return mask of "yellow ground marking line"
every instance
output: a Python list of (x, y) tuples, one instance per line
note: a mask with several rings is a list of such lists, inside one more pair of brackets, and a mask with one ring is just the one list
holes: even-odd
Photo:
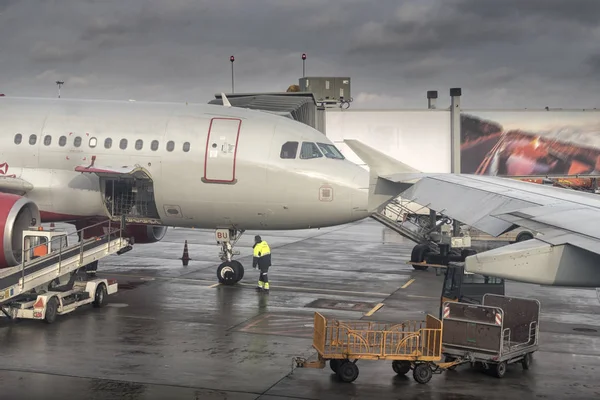
[(218, 286), (222, 284), (218, 283), (215, 283), (217, 284), (214, 284), (210, 286), (209, 287), (209, 288), (213, 288)]
[(400, 288), (404, 289), (406, 288), (410, 285), (415, 281), (415, 278), (411, 279)]
[(375, 307), (365, 314), (365, 316), (370, 316), (374, 314), (377, 311), (384, 306), (384, 303), (380, 303), (375, 306)]

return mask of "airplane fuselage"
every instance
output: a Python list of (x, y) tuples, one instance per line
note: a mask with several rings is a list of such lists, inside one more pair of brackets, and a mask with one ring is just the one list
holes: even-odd
[[(151, 220), (158, 225), (203, 228), (235, 227), (239, 229), (301, 229), (336, 225), (361, 219), (367, 216), (367, 196), (368, 174), (364, 169), (341, 157), (328, 159), (323, 151), (337, 151), (325, 135), (301, 123), (264, 112), (205, 104), (122, 102), (55, 99), (25, 99), (5, 97), (0, 99), (0, 183), (13, 177), (25, 183), (20, 194), (36, 203), (45, 222), (109, 216), (113, 214), (117, 196), (114, 187), (136, 169), (148, 177), (137, 181), (145, 184), (149, 210), (137, 210), (141, 222)], [(297, 142), (297, 154), (285, 158), (283, 153), (292, 154), (295, 146), (288, 142)]]

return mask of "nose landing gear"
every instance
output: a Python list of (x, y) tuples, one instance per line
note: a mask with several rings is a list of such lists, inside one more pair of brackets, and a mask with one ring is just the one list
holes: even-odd
[(240, 281), (244, 275), (244, 269), (242, 264), (238, 261), (232, 259), (234, 255), (240, 255), (239, 251), (234, 251), (233, 247), (235, 244), (243, 234), (245, 230), (239, 230), (231, 228), (233, 229), (217, 229), (215, 232), (215, 236), (217, 243), (221, 245), (220, 257), (222, 262), (217, 269), (217, 277), (220, 283), (226, 285), (232, 285)]

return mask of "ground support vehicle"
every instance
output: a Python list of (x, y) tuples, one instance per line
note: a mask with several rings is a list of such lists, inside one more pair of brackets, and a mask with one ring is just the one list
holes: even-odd
[[(83, 240), (69, 246), (67, 231), (43, 230), (40, 225), (23, 231), (22, 250), (20, 256), (21, 265), (0, 270), (0, 315), (13, 319), (37, 319), (52, 323), (57, 316), (71, 312), (82, 305), (91, 304), (98, 308), (104, 304), (106, 296), (117, 292), (117, 281), (110, 279), (86, 277), (86, 269), (111, 254), (121, 254), (132, 249), (129, 239), (122, 235), (122, 228), (111, 230), (101, 236)], [(74, 234), (84, 238), (82, 230)], [(93, 225), (84, 229), (96, 227)]]
[(532, 299), (486, 294), (481, 305), (455, 302), (444, 302), (442, 320), (444, 328), (442, 338), (442, 351), (447, 362), (457, 359), (470, 358), (472, 366), (493, 372), (497, 377), (501, 378), (506, 374), (507, 365), (520, 362), (524, 369), (529, 369), (532, 359), (532, 355), (538, 348), (538, 330), (540, 311), (540, 301)]
[(438, 318), (428, 314), (425, 321), (410, 321), (394, 324), (371, 321), (342, 321), (326, 318), (321, 314), (315, 311), (314, 320), (313, 347), (318, 353), (318, 361), (310, 362), (300, 357), (293, 358), (297, 368), (324, 368), (328, 360), (331, 368), (343, 382), (353, 382), (359, 374), (357, 360), (382, 360), (391, 361), (394, 372), (404, 375), (412, 369), (414, 380), (424, 385), (431, 379), (432, 375), (467, 361), (459, 358), (448, 363), (440, 363), (442, 355), (441, 351), (442, 323)]

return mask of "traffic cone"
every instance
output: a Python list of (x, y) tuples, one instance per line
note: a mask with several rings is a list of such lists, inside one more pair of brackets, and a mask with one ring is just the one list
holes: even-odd
[(184, 246), (183, 254), (181, 258), (183, 266), (188, 266), (188, 264), (191, 259), (189, 256), (188, 249), (188, 244), (186, 239)]

